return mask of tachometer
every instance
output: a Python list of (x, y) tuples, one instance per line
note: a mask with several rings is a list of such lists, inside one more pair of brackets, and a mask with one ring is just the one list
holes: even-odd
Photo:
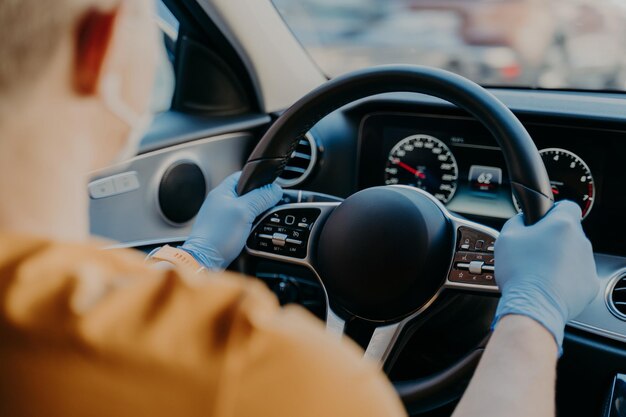
[[(571, 152), (560, 148), (548, 148), (540, 151), (544, 163), (546, 167), (555, 201), (568, 200), (575, 202), (581, 207), (583, 219), (589, 214), (593, 206), (595, 197), (595, 185), (593, 177), (589, 168), (582, 158)], [(514, 202), (519, 212), (520, 209), (519, 204), (514, 198)]]
[(417, 187), (430, 193), (444, 204), (450, 201), (457, 189), (458, 165), (450, 149), (441, 140), (428, 135), (420, 134), (407, 137), (396, 144), (390, 152), (385, 171), (385, 181), (386, 185), (401, 184)]

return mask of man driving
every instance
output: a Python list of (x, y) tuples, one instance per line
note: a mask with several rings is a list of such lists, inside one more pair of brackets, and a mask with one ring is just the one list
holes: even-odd
[[(255, 218), (279, 202), (283, 191), (274, 183), (241, 196), (236, 193), (238, 174), (231, 175), (209, 194), (195, 222), (191, 236), (180, 248), (161, 248), (146, 262), (142, 254), (130, 250), (102, 251), (103, 243), (89, 236), (87, 174), (133, 155), (149, 121), (149, 103), (159, 45), (150, 0), (60, 0), (45, 5), (35, 0), (0, 0), (0, 199), (0, 416), (9, 416), (241, 416), (400, 416), (406, 413), (391, 384), (375, 364), (367, 362), (354, 342), (330, 338), (319, 321), (299, 307), (280, 308), (272, 294), (261, 284), (223, 271), (242, 251)], [(496, 244), (497, 276), (502, 295), (494, 323), (494, 332), (472, 381), (454, 414), (458, 416), (554, 416), (555, 376), (566, 322), (580, 313), (596, 294), (598, 285), (591, 245), (582, 231), (579, 206), (565, 202), (556, 205), (538, 224), (526, 227), (520, 215), (507, 222)]]

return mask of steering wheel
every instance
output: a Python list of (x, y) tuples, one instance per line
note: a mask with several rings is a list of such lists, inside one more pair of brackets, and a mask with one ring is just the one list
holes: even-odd
[[(338, 337), (347, 332), (354, 317), (367, 322), (373, 329), (364, 356), (384, 366), (391, 353), (402, 347), (403, 330), (418, 317), (425, 315), (445, 290), (468, 291), (474, 293), (498, 293), (494, 272), (493, 250), (498, 234), (496, 230), (452, 214), (433, 196), (417, 188), (395, 185), (364, 189), (341, 202), (325, 203), (297, 203), (280, 206), (267, 213), (254, 227), (246, 248), (247, 252), (255, 256), (308, 267), (319, 279), (327, 299), (327, 329)], [(554, 204), (547, 172), (537, 149), (525, 128), (512, 112), (494, 96), (478, 85), (462, 77), (443, 70), (417, 66), (383, 66), (353, 72), (327, 82), (301, 99), (279, 117), (263, 137), (245, 164), (238, 186), (239, 195), (274, 181), (281, 172), (301, 137), (326, 115), (349, 103), (372, 95), (393, 92), (414, 92), (441, 98), (467, 111), (490, 131), (498, 142), (505, 158), (513, 191), (523, 210), (526, 224), (533, 224), (542, 218)], [(412, 410), (428, 409), (456, 384), (470, 377), (482, 351), (479, 347), (446, 370), (427, 378), (395, 386), (406, 407)]]

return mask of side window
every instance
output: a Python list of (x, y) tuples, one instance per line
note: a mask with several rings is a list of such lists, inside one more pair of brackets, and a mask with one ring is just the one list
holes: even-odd
[(152, 110), (156, 113), (170, 110), (173, 93), (175, 88), (175, 78), (173, 74), (173, 64), (175, 57), (175, 48), (178, 35), (179, 26), (179, 22), (163, 2), (162, 0), (155, 0), (156, 4), (156, 13), (155, 20), (160, 32), (161, 38), (164, 44), (164, 49), (166, 52), (159, 61), (156, 75), (154, 95), (152, 101)]

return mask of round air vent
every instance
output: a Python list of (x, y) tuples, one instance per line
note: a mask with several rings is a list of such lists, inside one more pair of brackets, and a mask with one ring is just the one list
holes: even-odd
[(607, 294), (607, 304), (611, 312), (620, 319), (626, 321), (626, 271), (623, 272), (617, 276), (609, 287), (609, 290)]
[(189, 162), (177, 162), (168, 168), (163, 175), (159, 188), (158, 195), (158, 200), (160, 209), (164, 217), (170, 222), (179, 225), (184, 224), (195, 217), (204, 201), (207, 191), (207, 187), (205, 177), (201, 169), (195, 163)]
[(283, 187), (292, 187), (300, 184), (306, 180), (313, 170), (317, 162), (318, 150), (316, 141), (309, 131), (299, 142), (295, 150), (291, 156), (281, 175), (276, 182)]

